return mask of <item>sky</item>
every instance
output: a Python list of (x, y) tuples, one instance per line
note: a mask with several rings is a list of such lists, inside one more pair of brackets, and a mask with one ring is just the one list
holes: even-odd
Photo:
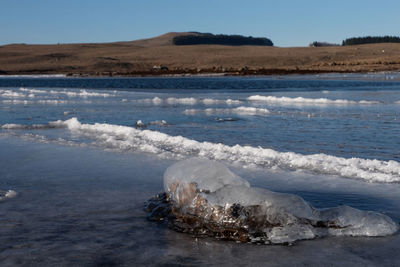
[(128, 41), (153, 37), (169, 32), (193, 31), (229, 34), (237, 34), (256, 37), (266, 37), (272, 40), (276, 46), (305, 46), (314, 41), (321, 41), (340, 43), (346, 38), (371, 35), (400, 35), (400, 0), (338, 0), (332, 1), (310, 0), (196, 0), (60, 0), (0, 0), (0, 45), (15, 43), (30, 43), (34, 44), (100, 42)]

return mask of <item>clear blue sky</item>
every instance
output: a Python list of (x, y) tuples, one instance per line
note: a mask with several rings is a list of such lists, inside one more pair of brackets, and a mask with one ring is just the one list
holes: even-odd
[(126, 41), (152, 37), (171, 31), (194, 31), (231, 34), (238, 34), (269, 38), (278, 46), (305, 46), (314, 41), (325, 41), (339, 43), (344, 39), (349, 37), (371, 35), (400, 35), (400, 0), (336, 0), (332, 1), (312, 0), (239, 0), (91, 0), (0, 0), (0, 44), (19, 43), (61, 43)]

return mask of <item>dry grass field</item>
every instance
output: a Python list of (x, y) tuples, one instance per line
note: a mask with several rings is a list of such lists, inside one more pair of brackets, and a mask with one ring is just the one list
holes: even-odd
[(0, 74), (57, 74), (80, 75), (119, 75), (123, 76), (146, 75), (213, 73), (223, 73), (236, 75), (337, 72), (359, 72), (400, 71), (400, 44), (390, 43), (351, 46), (323, 47), (292, 47), (288, 48), (261, 46), (231, 46), (209, 45), (176, 46), (172, 45), (172, 37), (184, 33), (169, 33), (158, 37), (128, 42), (70, 44), (38, 45), (15, 44), (0, 46)]

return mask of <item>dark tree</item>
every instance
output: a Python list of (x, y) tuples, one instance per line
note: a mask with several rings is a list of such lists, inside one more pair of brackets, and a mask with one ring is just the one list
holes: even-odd
[(222, 34), (216, 35), (209, 33), (196, 33), (196, 35), (187, 35), (177, 36), (173, 38), (173, 45), (200, 45), (204, 44), (225, 45), (235, 46), (248, 45), (269, 46), (273, 46), (272, 41), (266, 38), (261, 38), (247, 37), (239, 35), (224, 35)]
[(392, 36), (369, 36), (365, 37), (359, 37), (349, 38), (343, 41), (342, 44), (343, 46), (350, 45), (370, 44), (373, 43), (400, 43), (400, 37)]
[(321, 42), (315, 41), (309, 44), (310, 47), (320, 47), (335, 46), (339, 46), (339, 44), (330, 43), (326, 42)]

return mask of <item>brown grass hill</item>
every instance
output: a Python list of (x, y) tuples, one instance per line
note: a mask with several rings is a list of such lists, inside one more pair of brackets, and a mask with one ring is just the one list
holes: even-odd
[(400, 71), (400, 43), (387, 43), (345, 46), (323, 47), (283, 47), (248, 45), (232, 46), (211, 44), (174, 46), (173, 37), (185, 35), (196, 35), (200, 33), (191, 33), (169, 33), (153, 38), (124, 42), (101, 43), (59, 44), (38, 45), (16, 44), (0, 46), (0, 74), (58, 74), (83, 75), (119, 75), (124, 76), (147, 75), (218, 73), (237, 75), (340, 72)]

